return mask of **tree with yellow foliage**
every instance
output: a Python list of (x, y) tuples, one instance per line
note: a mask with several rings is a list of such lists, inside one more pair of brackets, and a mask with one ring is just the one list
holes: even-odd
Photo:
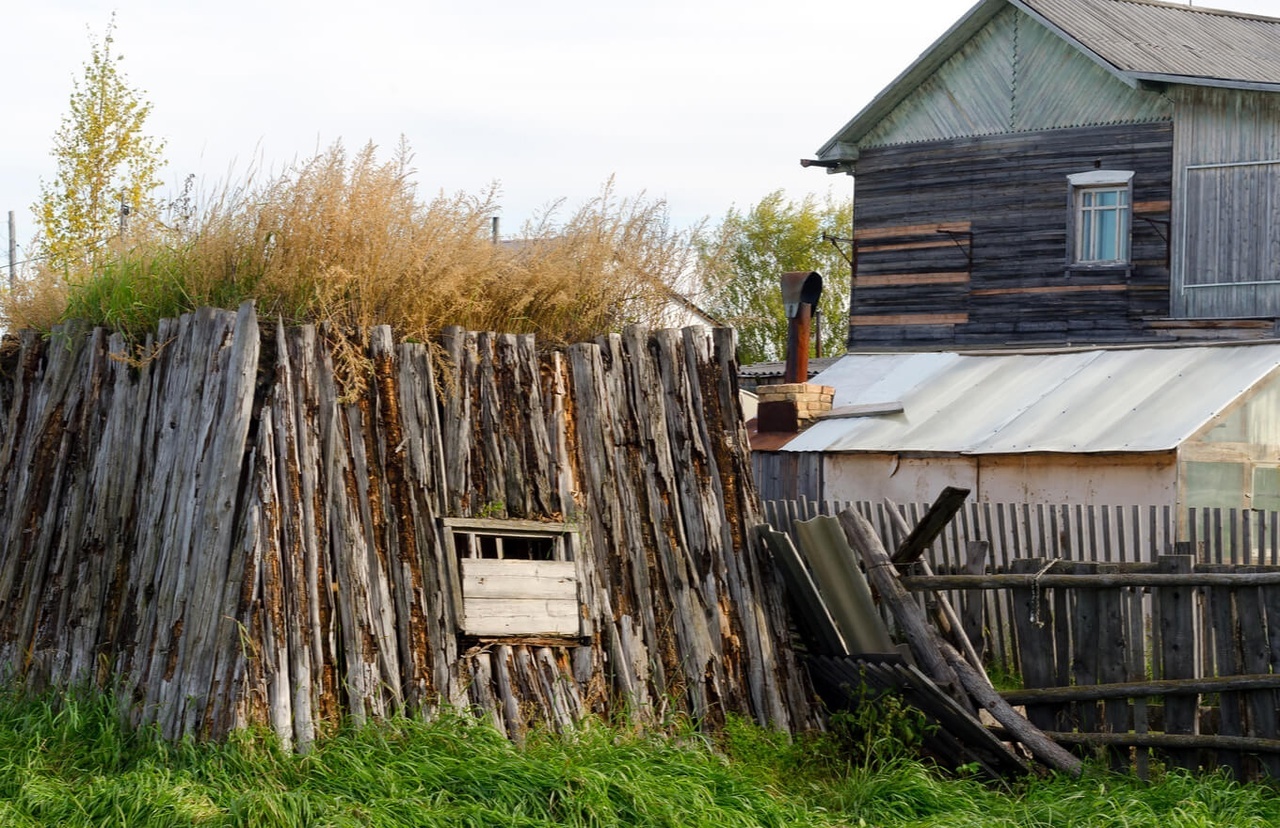
[(126, 223), (144, 224), (158, 214), (157, 204), (152, 194), (161, 183), (157, 175), (163, 164), (164, 142), (147, 135), (144, 128), (153, 106), (128, 84), (118, 66), (121, 56), (113, 53), (114, 15), (101, 42), (93, 40), (82, 78), (74, 81), (69, 110), (55, 135), (52, 153), (57, 162), (57, 176), (52, 183), (41, 182), (41, 199), (33, 208), (39, 231), (39, 242), (44, 265), (66, 276), (87, 271), (92, 273), (116, 243), (122, 243)]

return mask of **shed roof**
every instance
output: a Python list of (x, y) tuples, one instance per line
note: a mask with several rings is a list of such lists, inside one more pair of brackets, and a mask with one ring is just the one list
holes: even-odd
[(948, 60), (1001, 11), (1011, 6), (1024, 12), (1131, 87), (1145, 81), (1280, 91), (1280, 19), (1148, 0), (981, 0), (819, 150), (820, 159), (840, 159), (871, 129)]
[(850, 354), (812, 381), (835, 387), (835, 407), (901, 402), (902, 413), (821, 420), (783, 447), (784, 452), (927, 452), (963, 454), (1151, 452), (1173, 450), (1220, 414), (1225, 408), (1280, 371), (1280, 343), (1165, 348), (1096, 349), (1046, 353), (959, 354), (954, 352)]

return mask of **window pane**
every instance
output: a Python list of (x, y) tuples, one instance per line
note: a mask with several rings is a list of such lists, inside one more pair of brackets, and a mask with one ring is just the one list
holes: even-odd
[(1097, 246), (1093, 259), (1101, 261), (1117, 260), (1118, 256), (1118, 214), (1114, 211), (1103, 211), (1095, 214), (1098, 223)]

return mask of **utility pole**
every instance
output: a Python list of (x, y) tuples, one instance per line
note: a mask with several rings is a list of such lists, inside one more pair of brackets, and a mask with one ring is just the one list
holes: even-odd
[(16, 287), (17, 246), (16, 243), (16, 224), (14, 211), (10, 210), (8, 214), (9, 287), (12, 292)]
[(127, 227), (127, 218), (130, 212), (130, 208), (126, 202), (123, 190), (120, 195), (119, 226), (119, 232), (120, 238), (123, 242)]

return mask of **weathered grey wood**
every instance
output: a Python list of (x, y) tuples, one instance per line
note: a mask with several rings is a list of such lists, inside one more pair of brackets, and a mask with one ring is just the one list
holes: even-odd
[[(216, 736), (248, 724), (265, 724), (301, 750), (341, 716), (361, 718), (474, 703), (514, 733), (536, 720), (561, 728), (585, 714), (654, 716), (656, 700), (710, 721), (730, 710), (787, 728), (812, 721), (805, 678), (785, 644), (787, 615), (778, 584), (748, 528), (759, 521), (734, 383), (732, 333), (630, 334), (609, 340), (606, 357), (576, 372), (572, 357), (539, 353), (531, 337), (450, 333), (435, 367), (430, 346), (394, 343), (386, 327), (349, 334), (272, 324), (264, 338), (248, 306), (235, 313), (209, 310), (164, 323), (142, 353), (103, 333), (66, 329), (53, 347), (30, 334), (0, 357), (0, 497), (0, 653), (11, 676), (36, 687), (93, 681), (120, 694), (133, 720), (171, 736)], [(563, 607), (582, 632), (572, 648), (516, 636), (504, 638), (500, 664), (481, 651), (459, 652), (462, 579), (444, 517), (479, 518), (481, 513), (511, 515), (565, 528), (565, 556), (580, 590)]]
[[(1168, 572), (1097, 574), (1047, 574), (1039, 579), (1041, 587), (1058, 588), (1079, 588), (1213, 586), (1280, 586), (1280, 572), (1271, 571), (1254, 574), (1242, 574), (1197, 571), (1193, 573)], [(976, 576), (960, 575), (903, 576), (902, 586), (908, 590), (988, 590), (1030, 586), (1034, 576), (1022, 574)]]
[[(1156, 596), (1162, 648), (1159, 654), (1160, 676), (1165, 679), (1188, 679), (1198, 677), (1197, 670), (1194, 592), (1189, 586), (1176, 585), (1164, 586)], [(1199, 734), (1198, 699), (1177, 697), (1166, 700), (1165, 708), (1165, 733), (1174, 734)], [(1170, 574), (1189, 574), (1194, 568), (1194, 559), (1187, 555), (1165, 555), (1157, 561), (1161, 569)], [(1182, 767), (1194, 768), (1198, 765), (1195, 753), (1182, 751), (1172, 754), (1173, 761)]]
[[(939, 497), (921, 522), (910, 530), (895, 503), (886, 498), (884, 502), (887, 514), (905, 539), (899, 551), (908, 548), (924, 576), (933, 575), (929, 562), (919, 557), (920, 553), (911, 550), (913, 534), (918, 544), (927, 538), (932, 542), (954, 515), (969, 492), (965, 490), (947, 487)], [(939, 624), (939, 628), (952, 638), (959, 650), (982, 677), (987, 678), (981, 660), (969, 639), (959, 616), (945, 594), (938, 592), (935, 596), (940, 611), (941, 619), (945, 624)], [(945, 513), (946, 520), (941, 519)]]
[(946, 661), (955, 671), (964, 688), (980, 706), (984, 708), (1038, 759), (1050, 767), (1077, 778), (1082, 771), (1082, 762), (1046, 736), (1001, 698), (985, 677), (971, 667), (955, 649), (943, 641), (942, 646)]
[(1280, 674), (1257, 674), (1232, 676), (1124, 682), (1101, 685), (1079, 685), (1023, 689), (1002, 691), (1001, 695), (1010, 703), (1014, 705), (1087, 700), (1125, 699), (1146, 696), (1190, 696), (1227, 691), (1280, 690)]
[[(1017, 667), (1026, 688), (1044, 688), (1054, 686), (1057, 676), (1055, 634), (1060, 616), (1051, 609), (1050, 596), (1032, 583), (1031, 587), (1019, 587), (1011, 590), (1014, 608), (1013, 621), (1018, 630), (1018, 639), (1022, 644), (1017, 653)], [(1054, 729), (1058, 720), (1056, 707), (1043, 704), (1027, 704), (1026, 716), (1036, 726), (1042, 729)], [(1047, 562), (1044, 558), (1033, 558), (1011, 562), (1014, 573), (1036, 573), (1043, 570)]]
[[(976, 596), (966, 593), (962, 600), (962, 624), (968, 638), (972, 643), (979, 657), (983, 657), (986, 641), (984, 619), (985, 599), (982, 595)], [(965, 546), (965, 560), (963, 574), (972, 575), (980, 575), (985, 574), (990, 545), (985, 541), (968, 541)]]
[(887, 604), (923, 672), (944, 690), (968, 707), (968, 699), (964, 694), (953, 666), (949, 665), (943, 654), (943, 642), (929, 625), (920, 609), (900, 586), (891, 560), (869, 522), (851, 508), (839, 513), (838, 519), (848, 538), (851, 547), (862, 556), (868, 579), (878, 592), (881, 601)]
[[(927, 547), (933, 543), (963, 505), (970, 492), (966, 489), (947, 486), (938, 496), (923, 519), (913, 527), (896, 549), (892, 557), (894, 564), (902, 564), (916, 561)], [(896, 515), (896, 509), (890, 508)]]

